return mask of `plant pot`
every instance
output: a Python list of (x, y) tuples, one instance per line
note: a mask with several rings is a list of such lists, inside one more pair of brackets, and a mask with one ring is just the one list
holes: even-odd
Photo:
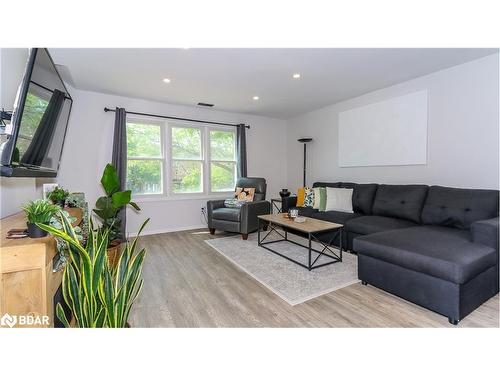
[(68, 212), (69, 215), (76, 218), (76, 221), (72, 223), (73, 228), (74, 227), (79, 226), (83, 219), (83, 210), (80, 208), (74, 208), (66, 207), (65, 209), (64, 207), (64, 211)]
[(47, 236), (48, 233), (37, 226), (36, 224), (32, 223), (27, 223), (27, 228), (28, 236), (31, 238), (41, 238)]
[(107, 254), (109, 263), (111, 267), (115, 267), (118, 263), (121, 253), (121, 243), (118, 241), (112, 241), (107, 249)]

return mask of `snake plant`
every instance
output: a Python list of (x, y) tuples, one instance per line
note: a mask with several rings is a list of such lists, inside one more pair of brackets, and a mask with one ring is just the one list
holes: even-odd
[[(126, 326), (131, 307), (141, 290), (144, 281), (140, 278), (146, 250), (142, 249), (136, 253), (138, 236), (131, 242), (127, 242), (116, 267), (111, 267), (108, 261), (106, 250), (110, 233), (109, 229), (90, 229), (85, 248), (81, 245), (73, 228), (67, 217), (60, 215), (62, 228), (58, 229), (52, 226), (41, 224), (39, 226), (54, 236), (66, 242), (69, 250), (70, 261), (64, 271), (62, 285), (63, 296), (73, 315), (76, 326), (84, 328), (97, 328), (102, 327), (121, 328)], [(56, 308), (56, 315), (66, 327), (71, 326), (60, 303)], [(139, 236), (149, 219), (144, 222), (139, 231)]]
[(53, 204), (48, 200), (42, 199), (31, 201), (26, 204), (21, 208), (25, 212), (28, 223), (36, 224), (39, 223), (48, 223), (55, 214), (60, 211), (60, 207)]

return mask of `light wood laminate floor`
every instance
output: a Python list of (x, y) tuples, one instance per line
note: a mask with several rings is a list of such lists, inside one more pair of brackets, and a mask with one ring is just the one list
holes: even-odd
[(148, 252), (143, 271), (144, 287), (131, 312), (129, 321), (133, 327), (444, 327), (448, 328), (481, 327), (499, 327), (499, 298), (498, 294), (460, 322), (456, 327), (449, 324), (447, 318), (418, 306), (371, 286), (363, 286), (359, 283), (344, 288), (292, 307), (246, 273), (242, 271), (205, 243), (205, 239), (214, 238), (205, 230), (194, 230), (140, 237), (140, 245), (147, 248)]

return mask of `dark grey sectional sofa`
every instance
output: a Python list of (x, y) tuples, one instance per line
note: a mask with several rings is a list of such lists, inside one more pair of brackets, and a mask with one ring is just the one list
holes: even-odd
[[(344, 247), (358, 253), (358, 277), (365, 284), (370, 284), (449, 317), (450, 323), (455, 324), (499, 291), (499, 245), (498, 241), (499, 221), (499, 190), (466, 189), (421, 185), (392, 185), (316, 182), (313, 187), (323, 186), (347, 188), (353, 188), (353, 213), (332, 211), (322, 212), (306, 207), (298, 208), (301, 215), (344, 224)], [(296, 197), (287, 197), (283, 203), (284, 212), (296, 205)]]

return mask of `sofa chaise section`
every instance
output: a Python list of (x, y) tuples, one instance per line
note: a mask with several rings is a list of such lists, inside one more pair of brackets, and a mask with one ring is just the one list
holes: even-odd
[(364, 284), (368, 283), (447, 316), (452, 324), (456, 324), (467, 315), (498, 292), (498, 191), (488, 190), (458, 189), (433, 186), (429, 190), (422, 212), (421, 219), (423, 225), (408, 228), (376, 233), (356, 238), (353, 242), (353, 248), (358, 254), (358, 275)]

